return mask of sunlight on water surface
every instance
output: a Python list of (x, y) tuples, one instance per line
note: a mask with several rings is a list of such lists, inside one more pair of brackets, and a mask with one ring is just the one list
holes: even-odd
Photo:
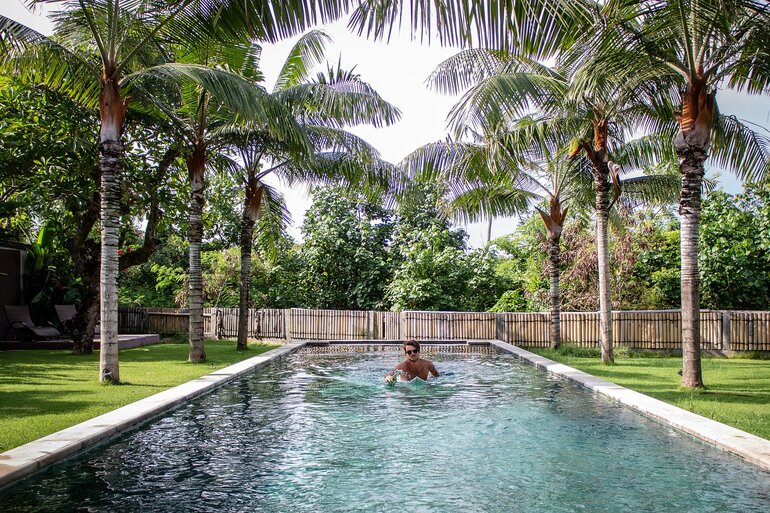
[(219, 390), (111, 443), (6, 491), (0, 498), (2, 512), (124, 511), (365, 512), (649, 512), (767, 512), (770, 501), (770, 474), (564, 381), (548, 376), (508, 355), (430, 354), (443, 376), (427, 383), (386, 386), (381, 379), (398, 361), (398, 353), (340, 354), (297, 354)]

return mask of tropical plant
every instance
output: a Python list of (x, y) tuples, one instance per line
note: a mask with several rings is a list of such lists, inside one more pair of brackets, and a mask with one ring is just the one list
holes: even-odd
[(603, 66), (608, 74), (620, 70), (646, 76), (657, 88), (652, 106), (680, 105), (680, 109), (666, 108), (672, 121), (678, 123), (672, 144), (678, 157), (681, 182), (679, 209), (681, 221), (681, 266), (683, 365), (682, 385), (689, 388), (703, 387), (700, 359), (700, 286), (698, 266), (699, 234), (704, 164), (711, 152), (720, 168), (734, 171), (745, 180), (763, 179), (770, 170), (770, 154), (768, 140), (734, 117), (720, 116), (716, 99), (717, 90), (721, 87), (761, 94), (770, 93), (770, 54), (767, 43), (770, 38), (770, 12), (766, 2), (755, 0), (689, 0), (651, 1), (609, 0), (604, 7), (617, 27), (601, 45)]
[[(56, 16), (56, 34), (52, 40), (5, 17), (0, 17), (0, 41), (3, 47), (2, 59), (5, 63), (14, 58), (16, 68), (34, 80), (58, 89), (93, 107), (99, 107), (101, 125), (99, 138), (101, 181), (101, 323), (100, 380), (119, 382), (117, 324), (117, 285), (120, 218), (118, 208), (121, 168), (124, 156), (122, 137), (124, 120), (130, 97), (128, 86), (132, 75), (137, 76), (160, 57), (158, 41), (183, 41), (189, 45), (215, 35), (228, 40), (241, 40), (247, 36), (273, 41), (303, 29), (319, 20), (329, 20), (338, 17), (348, 2), (341, 0), (308, 0), (290, 3), (265, 0), (224, 0), (216, 3), (181, 0), (162, 2), (154, 0), (69, 0), (60, 2), (63, 8)], [(30, 4), (51, 3), (47, 0), (30, 0)]]
[[(4, 135), (0, 148), (0, 168), (5, 169), (0, 178), (0, 187), (6, 205), (25, 205), (24, 209), (16, 207), (9, 212), (12, 226), (22, 230), (44, 222), (53, 222), (60, 254), (49, 293), (37, 297), (42, 308), (51, 310), (53, 303), (77, 303), (78, 312), (68, 327), (77, 354), (92, 352), (93, 334), (99, 310), (99, 240), (97, 227), (99, 220), (99, 172), (94, 111), (84, 108), (65, 96), (41, 87), (24, 85), (16, 78), (2, 78), (0, 84), (0, 123)], [(120, 233), (121, 254), (119, 260), (121, 270), (145, 261), (155, 248), (157, 228), (160, 222), (160, 203), (168, 191), (165, 184), (169, 168), (174, 162), (174, 151), (166, 136), (164, 127), (133, 115), (126, 127), (127, 146), (134, 149), (125, 162), (124, 173), (137, 190), (121, 190), (121, 213), (125, 222)], [(134, 225), (144, 225), (143, 235)], [(31, 283), (27, 290), (36, 289)]]
[(247, 331), (253, 234), (258, 215), (263, 214), (263, 242), (268, 242), (287, 223), (288, 213), (275, 200), (279, 195), (263, 182), (267, 176), (274, 175), (290, 186), (301, 184), (342, 183), (353, 186), (382, 187), (390, 172), (389, 165), (380, 161), (377, 151), (361, 139), (346, 131), (341, 127), (365, 123), (380, 126), (392, 124), (400, 117), (400, 112), (377, 94), (375, 90), (354, 73), (330, 67), (326, 73), (310, 78), (310, 71), (323, 57), (328, 36), (321, 31), (314, 30), (302, 36), (291, 50), (277, 78), (270, 100), (281, 104), (296, 121), (298, 129), (309, 142), (309, 151), (299, 151), (287, 142), (285, 137), (278, 137), (265, 129), (270, 120), (255, 120), (226, 133), (232, 137), (232, 144), (243, 162), (244, 204), (241, 222), (241, 274), (239, 312), (238, 347), (245, 348)]
[[(266, 136), (280, 140), (288, 151), (307, 152), (310, 144), (289, 111), (266, 92), (259, 84), (263, 77), (258, 69), (259, 49), (256, 45), (221, 44), (213, 39), (198, 47), (179, 48), (175, 63), (155, 66), (145, 74), (150, 83), (141, 89), (148, 101), (171, 121), (172, 126), (184, 144), (191, 198), (189, 211), (188, 234), (189, 254), (188, 305), (190, 314), (189, 335), (189, 362), (200, 362), (206, 360), (203, 333), (203, 280), (201, 264), (201, 246), (203, 241), (204, 183), (206, 168), (212, 166), (233, 169), (235, 165), (230, 159), (220, 154), (220, 150), (230, 143), (233, 127), (258, 120)], [(158, 81), (168, 84), (161, 94), (154, 94), (150, 87)]]
[(366, 200), (360, 192), (337, 186), (324, 186), (313, 191), (313, 203), (306, 213), (302, 227), (303, 241), (299, 254), (302, 264), (299, 274), (299, 285), (306, 291), (307, 305), (314, 308), (365, 310), (383, 309), (384, 303), (384, 290), (392, 277), (392, 256), (388, 246), (393, 230), (392, 213), (374, 202)]
[[(597, 252), (599, 256), (600, 312), (602, 359), (605, 363), (612, 363), (611, 303), (609, 281), (608, 225), (611, 207), (621, 194), (620, 165), (610, 162), (610, 149), (624, 143), (636, 122), (654, 117), (644, 103), (650, 90), (636, 91), (633, 95), (628, 88), (636, 82), (628, 75), (605, 78), (597, 74), (591, 61), (580, 67), (574, 66), (584, 51), (582, 39), (556, 56), (556, 66), (545, 66), (527, 55), (482, 49), (466, 50), (445, 61), (434, 71), (429, 80), (438, 91), (456, 94), (469, 88), (450, 114), (450, 125), (458, 137), (471, 130), (479, 131), (498, 149), (489, 153), (508, 154), (523, 170), (529, 165), (525, 148), (540, 144), (539, 153), (555, 165), (558, 152), (564, 150), (571, 139), (569, 158), (583, 154), (594, 183), (593, 201), (595, 205)], [(557, 238), (556, 232), (564, 221), (560, 205), (552, 205), (549, 214), (543, 217), (554, 242)], [(658, 142), (654, 137), (635, 141), (634, 165), (650, 165), (645, 158), (647, 147)], [(580, 195), (578, 203), (585, 203), (590, 196), (579, 190), (584, 183), (576, 173), (560, 174), (569, 178), (571, 193)], [(651, 197), (650, 191), (665, 190), (666, 178), (646, 178), (647, 197)], [(552, 279), (557, 279), (556, 266), (552, 265)], [(556, 296), (554, 296), (551, 309), (555, 313)], [(552, 330), (555, 337), (558, 331), (553, 322)], [(535, 117), (527, 121), (534, 110)]]

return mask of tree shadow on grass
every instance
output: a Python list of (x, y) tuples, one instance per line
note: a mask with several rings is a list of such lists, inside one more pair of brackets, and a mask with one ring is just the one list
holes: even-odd
[(68, 414), (82, 410), (93, 405), (86, 394), (81, 400), (75, 393), (67, 395), (67, 399), (60, 397), (52, 397), (52, 393), (36, 390), (29, 390), (7, 391), (0, 390), (0, 417), (7, 420), (44, 415), (59, 414)]

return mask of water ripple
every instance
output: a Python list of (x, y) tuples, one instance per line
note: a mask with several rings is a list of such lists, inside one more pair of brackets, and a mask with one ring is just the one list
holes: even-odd
[(379, 512), (392, 511), (437, 512), (638, 512), (765, 512), (770, 499), (770, 474), (648, 420), (629, 410), (507, 356), (431, 354), (443, 376), (426, 382), (384, 386), (383, 376), (397, 362), (395, 354), (299, 354), (193, 402), (143, 428), (0, 495), (3, 513), (22, 511), (209, 512)]

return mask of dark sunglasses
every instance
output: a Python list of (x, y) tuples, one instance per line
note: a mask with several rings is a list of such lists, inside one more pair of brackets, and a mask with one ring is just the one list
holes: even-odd
[(419, 354), (420, 351), (416, 349), (414, 350), (405, 350), (406, 355)]

